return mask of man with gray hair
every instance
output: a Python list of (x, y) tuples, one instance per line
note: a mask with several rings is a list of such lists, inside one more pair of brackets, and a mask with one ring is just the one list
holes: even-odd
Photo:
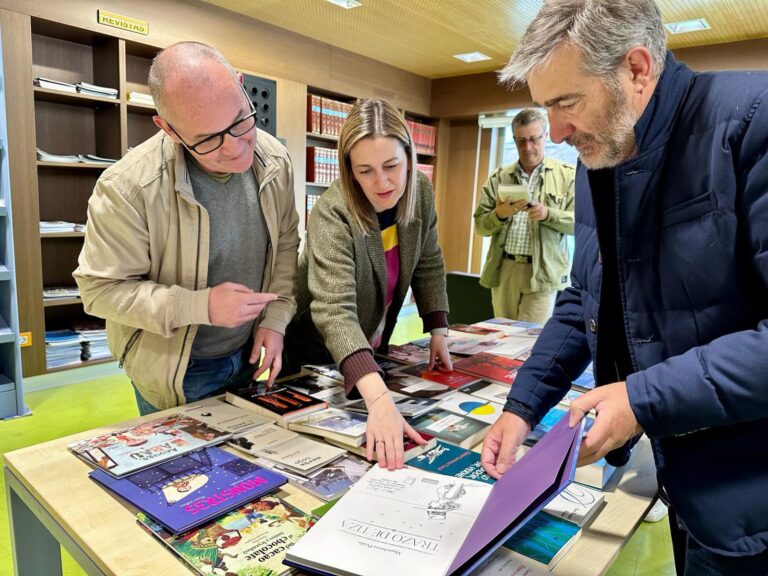
[(280, 370), (284, 331), (295, 311), (295, 283), (298, 243), (298, 216), (294, 205), (293, 168), (286, 150), (275, 138), (256, 129), (256, 112), (242, 85), (242, 78), (218, 51), (201, 43), (181, 42), (158, 53), (150, 69), (149, 84), (158, 112), (153, 121), (161, 130), (102, 173), (90, 198), (85, 241), (75, 275), (87, 313), (106, 318), (110, 349), (132, 380), (141, 415), (218, 394), (229, 380), (255, 364), (254, 379), (269, 369), (270, 385)]
[(519, 161), (495, 170), (485, 183), (474, 216), (477, 233), (482, 236), (491, 236), (491, 241), (480, 281), (480, 285), (491, 289), (493, 307), (495, 316), (544, 324), (551, 314), (557, 292), (568, 286), (570, 257), (566, 235), (572, 235), (574, 224), (574, 166), (544, 156), (547, 123), (542, 113), (535, 109), (523, 109), (512, 120), (513, 138), (519, 154)]
[(597, 387), (570, 404), (571, 426), (594, 408), (598, 416), (581, 444), (580, 465), (605, 458), (615, 466), (626, 462), (633, 441), (643, 432), (651, 439), (663, 495), (671, 505), (671, 523), (678, 574), (768, 575), (768, 309), (768, 107), (768, 72), (693, 72), (667, 52), (660, 11), (653, 0), (546, 0), (500, 77), (511, 85), (527, 82), (534, 101), (547, 108), (552, 140), (569, 142), (581, 153), (576, 176), (576, 247), (571, 286), (565, 291), (510, 391), (504, 413), (486, 436), (481, 457), (486, 470), (496, 478), (513, 464), (515, 451), (528, 432), (567, 391), (572, 381), (593, 361)]

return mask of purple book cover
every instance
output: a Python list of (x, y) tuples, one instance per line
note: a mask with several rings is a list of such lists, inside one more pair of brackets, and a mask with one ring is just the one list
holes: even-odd
[(465, 540), (450, 566), (448, 573), (465, 573), (497, 548), (526, 521), (573, 480), (584, 420), (572, 429), (568, 426), (569, 413), (565, 415), (550, 431), (497, 481)]
[(216, 447), (210, 447), (157, 465), (118, 479), (101, 470), (96, 470), (90, 473), (91, 478), (136, 506), (175, 534), (190, 530), (275, 490), (288, 480), (283, 476)]

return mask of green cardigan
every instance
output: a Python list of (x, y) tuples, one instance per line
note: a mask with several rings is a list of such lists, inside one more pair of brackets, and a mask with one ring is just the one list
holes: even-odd
[[(297, 313), (286, 335), (286, 356), (294, 368), (302, 364), (334, 361), (338, 364), (349, 355), (363, 349), (371, 350), (369, 342), (385, 312), (386, 282), (386, 263), (381, 235), (377, 229), (365, 235), (355, 222), (346, 204), (338, 179), (318, 199), (309, 217), (306, 242), (299, 259), (298, 276)], [(386, 348), (410, 285), (420, 314), (423, 318), (432, 312), (448, 312), (444, 263), (437, 236), (437, 219), (431, 182), (422, 174), (417, 172), (415, 217), (409, 225), (397, 224), (400, 265), (399, 278), (382, 337), (382, 348)]]

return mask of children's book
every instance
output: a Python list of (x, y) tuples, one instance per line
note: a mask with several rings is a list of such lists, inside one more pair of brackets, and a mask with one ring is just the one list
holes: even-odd
[(454, 369), (480, 378), (484, 378), (509, 385), (513, 383), (517, 373), (523, 362), (515, 359), (488, 353), (483, 353), (458, 360), (453, 365)]
[(442, 368), (438, 365), (432, 369), (428, 369), (428, 363), (424, 363), (413, 366), (410, 366), (402, 369), (397, 373), (402, 374), (407, 374), (415, 376), (419, 378), (447, 386), (454, 389), (459, 389), (469, 384), (476, 382), (478, 378), (463, 374), (455, 370), (450, 371)]
[(184, 407), (184, 413), (206, 423), (213, 428), (226, 432), (237, 434), (272, 422), (271, 419), (214, 398), (210, 398), (196, 403), (190, 407)]
[(339, 498), (335, 498), (312, 510), (311, 514), (313, 518), (318, 519), (325, 515), (339, 500)]
[(252, 455), (266, 458), (289, 471), (303, 475), (308, 475), (343, 456), (346, 450), (305, 437), (295, 432), (270, 424), (255, 429), (245, 434), (232, 438), (230, 444), (236, 448)]
[(247, 386), (227, 391), (225, 397), (226, 401), (234, 405), (267, 417), (285, 428), (289, 422), (301, 417), (327, 408), (328, 404), (324, 401), (302, 393), (287, 387), (278, 388), (260, 393), (257, 386)]
[(496, 481), (485, 473), (480, 458), (480, 454), (445, 442), (439, 441), (435, 447), (413, 458), (406, 460), (407, 465), (433, 472), (462, 479), (466, 478), (491, 484)]
[(550, 515), (545, 512), (539, 512), (527, 522), (508, 540), (504, 542), (503, 546), (522, 556), (521, 560), (531, 562), (535, 567), (546, 570), (552, 570), (565, 553), (571, 548), (581, 534), (581, 529), (578, 525)]
[(444, 410), (437, 409), (419, 417), (410, 422), (416, 430), (432, 434), (440, 439), (465, 448), (470, 448), (481, 441), (489, 427), (489, 425), (481, 421)]
[(456, 414), (465, 415), (489, 424), (494, 424), (503, 413), (503, 405), (498, 403), (482, 400), (472, 395), (457, 391), (440, 399), (440, 408)]
[(96, 470), (90, 473), (91, 478), (139, 508), (175, 535), (203, 524), (243, 504), (275, 490), (287, 481), (286, 477), (215, 447), (209, 447), (118, 479), (101, 470)]
[(239, 507), (207, 524), (175, 537), (143, 513), (138, 514), (138, 521), (146, 530), (162, 541), (183, 559), (199, 574), (207, 576), (233, 574), (237, 575), (276, 576), (289, 573), (290, 569), (282, 563), (287, 552), (304, 535), (313, 522), (310, 516), (285, 501), (285, 494), (281, 492), (275, 495), (266, 496)]
[(286, 564), (320, 573), (342, 575), (390, 576), (394, 574), (417, 574), (421, 576), (437, 576), (467, 574), (476, 568), (570, 481), (575, 467), (582, 426), (570, 428), (565, 420), (493, 485), (477, 481), (450, 477), (412, 468), (389, 471), (375, 465), (348, 491), (286, 555)]
[(120, 477), (208, 446), (221, 443), (228, 439), (232, 434), (213, 429), (204, 422), (181, 412), (146, 421), (131, 427), (93, 437), (69, 444), (67, 448), (91, 465), (104, 470), (115, 477)]

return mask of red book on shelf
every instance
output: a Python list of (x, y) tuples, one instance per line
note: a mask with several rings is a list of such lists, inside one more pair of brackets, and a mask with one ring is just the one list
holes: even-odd
[(321, 122), (322, 116), (322, 98), (316, 95), (308, 94), (307, 97), (307, 132), (315, 134), (322, 134), (322, 126)]

